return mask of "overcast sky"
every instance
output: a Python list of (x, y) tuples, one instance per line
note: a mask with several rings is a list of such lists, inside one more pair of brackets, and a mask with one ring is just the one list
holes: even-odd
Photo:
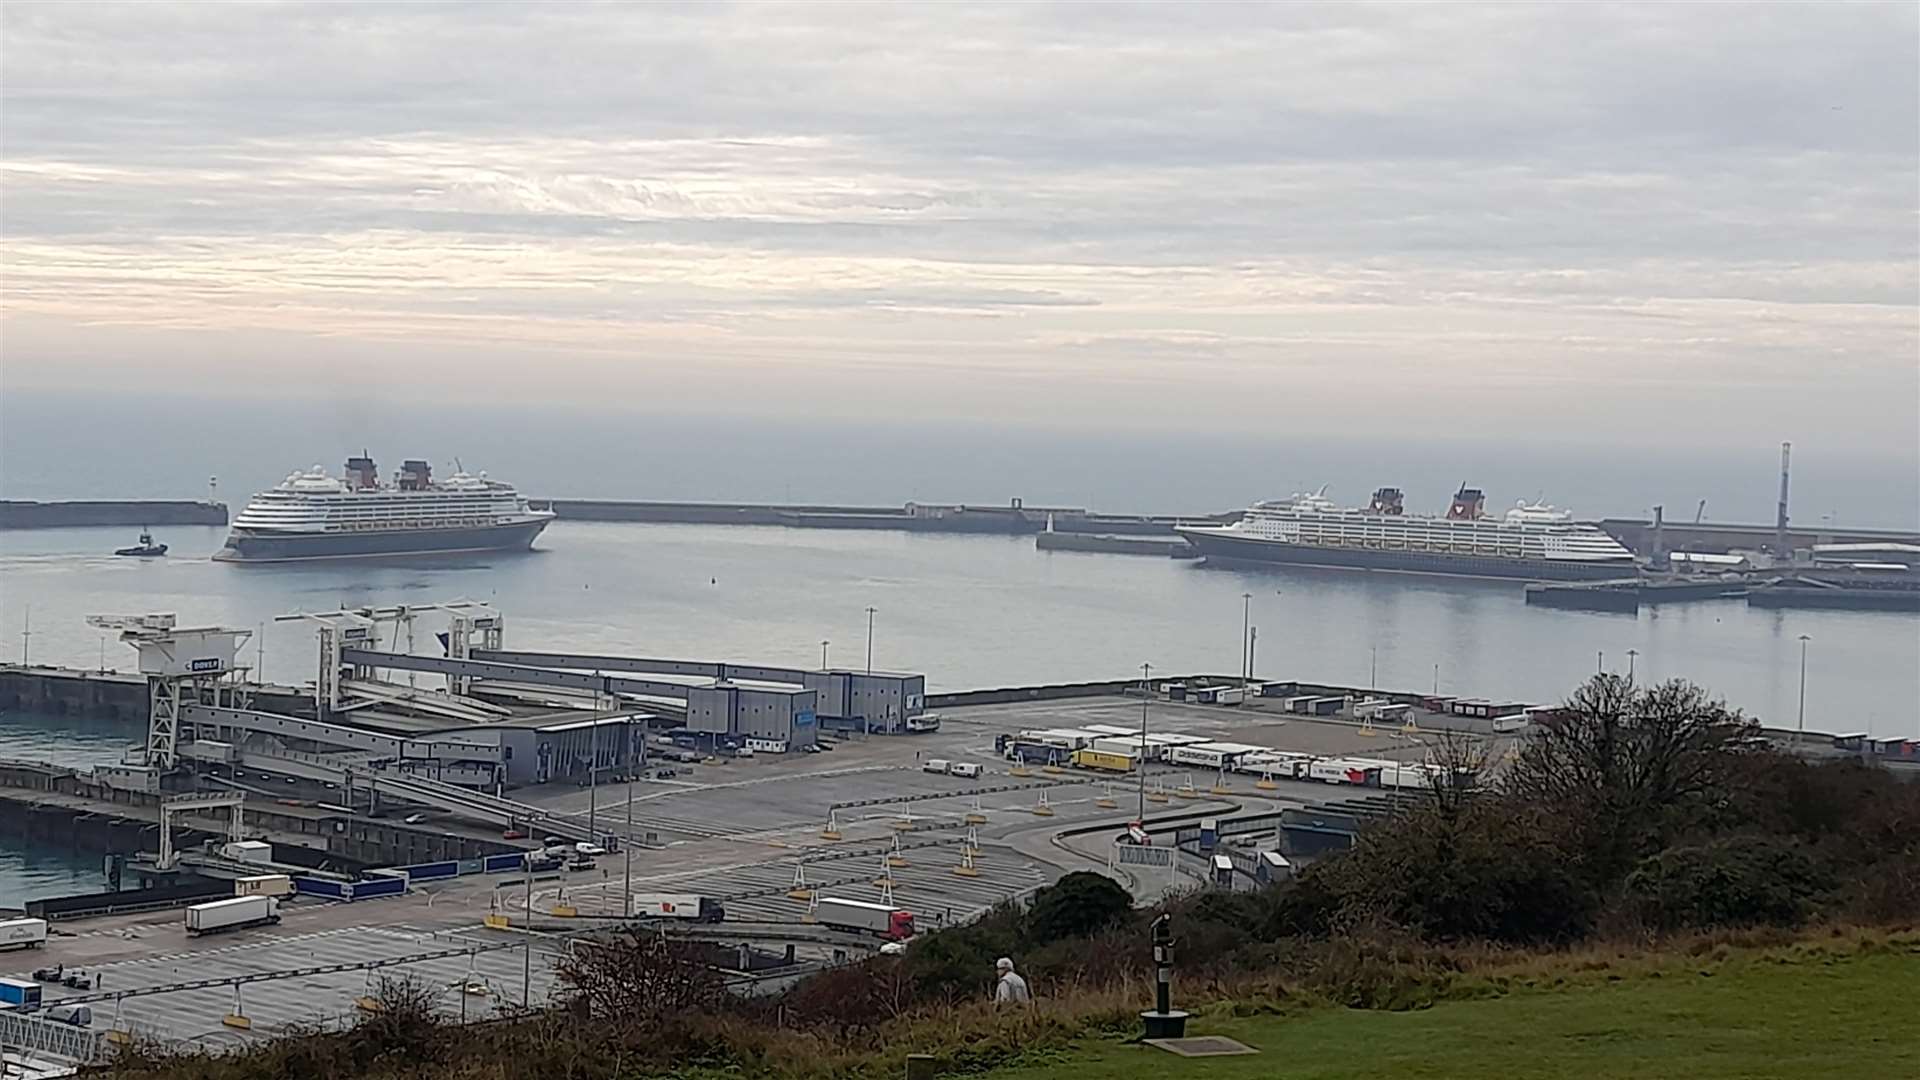
[(1132, 422), (1349, 430), (1358, 421), (1602, 441), (1623, 436), (1716, 446), (1796, 442), (1912, 455), (1920, 438), (1920, 35), (1915, 4), (1236, 6), (303, 5), (10, 3), (0, 10), (4, 379), (7, 390), (199, 386), (211, 394), (399, 392), (617, 407), (1096, 425)]

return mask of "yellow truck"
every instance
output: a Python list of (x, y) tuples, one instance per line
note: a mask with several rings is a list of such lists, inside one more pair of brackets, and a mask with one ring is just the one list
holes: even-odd
[(1070, 760), (1074, 766), (1095, 771), (1122, 773), (1131, 772), (1136, 764), (1136, 759), (1133, 755), (1100, 751), (1089, 749), (1081, 749), (1073, 753)]

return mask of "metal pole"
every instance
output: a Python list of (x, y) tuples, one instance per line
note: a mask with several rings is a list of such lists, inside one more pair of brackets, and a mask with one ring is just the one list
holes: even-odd
[(626, 795), (623, 881), (623, 917), (628, 918), (632, 917), (631, 882), (633, 837), (632, 816), (633, 812), (632, 765), (630, 761), (626, 790)]
[(1141, 742), (1138, 748), (1138, 761), (1136, 767), (1138, 775), (1138, 813), (1137, 820), (1143, 824), (1145, 817), (1146, 740), (1148, 732), (1148, 717), (1151, 698), (1150, 663), (1142, 663), (1142, 691)]
[(1801, 634), (1798, 639), (1801, 644), (1801, 653), (1797, 737), (1797, 742), (1804, 742), (1807, 658), (1807, 650), (1810, 639), (1809, 635)]
[(524, 901), (525, 921), (523, 932), (526, 938), (523, 954), (523, 1007), (531, 1008), (530, 990), (532, 933), (531, 922), (531, 904), (533, 879), (532, 860), (530, 856), (524, 861), (525, 873), (525, 897)]
[(865, 609), (868, 617), (867, 634), (866, 674), (870, 677), (872, 675), (873, 665), (872, 657), (873, 651), (873, 639), (874, 617), (877, 609), (870, 606)]
[(1370, 647), (1370, 666), (1369, 689), (1377, 689), (1377, 645)]
[(22, 640), (21, 663), (25, 667), (28, 663), (31, 632), (31, 603), (24, 606)]
[(1251, 592), (1243, 593), (1242, 669), (1243, 690), (1250, 680), (1250, 651), (1249, 646), (1250, 624), (1250, 610)]
[(1596, 674), (1600, 674), (1604, 673), (1604, 651), (1597, 651), (1596, 670)]
[(599, 729), (597, 723), (591, 730), (593, 744), (590, 748), (592, 755), (589, 772), (590, 778), (589, 831), (589, 842), (597, 844), (597, 776), (598, 762), (597, 733)]
[(1436, 697), (1438, 693), (1438, 684), (1440, 665), (1437, 663), (1433, 665), (1433, 687), (1432, 692)]
[(821, 650), (821, 669), (823, 672), (828, 670), (828, 647), (830, 642), (824, 639), (820, 642)]
[(1630, 648), (1627, 652), (1629, 663), (1628, 680), (1633, 681), (1635, 674), (1635, 662), (1637, 655), (1637, 650)]

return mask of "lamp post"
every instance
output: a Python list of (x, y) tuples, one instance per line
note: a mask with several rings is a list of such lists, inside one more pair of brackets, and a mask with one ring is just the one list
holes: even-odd
[(1249, 647), (1250, 627), (1250, 610), (1251, 592), (1243, 592), (1243, 626), (1241, 642), (1242, 662), (1243, 690), (1250, 680), (1250, 651)]
[(1811, 640), (1809, 635), (1803, 634), (1798, 637), (1801, 647), (1797, 737), (1797, 742), (1804, 742), (1807, 660), (1808, 644)]
[(1373, 690), (1377, 689), (1377, 644), (1370, 647), (1370, 663), (1369, 690)]
[(867, 616), (867, 642), (866, 675), (871, 676), (873, 668), (872, 656), (873, 650), (873, 640), (874, 618), (877, 608), (870, 606), (865, 609)]
[(629, 751), (629, 766), (627, 776), (625, 799), (625, 822), (623, 848), (624, 856), (623, 879), (623, 916), (630, 919), (632, 915), (631, 885), (633, 834), (632, 818), (633, 812), (633, 792), (632, 788), (634, 765), (632, 752)]
[(822, 671), (828, 670), (828, 647), (830, 642), (824, 639), (820, 642), (821, 652), (821, 663), (820, 667)]
[(1628, 681), (1633, 681), (1635, 674), (1635, 660), (1638, 654), (1636, 650), (1630, 648), (1627, 652), (1629, 662)]
[(1604, 651), (1597, 651), (1596, 658), (1596, 674), (1604, 674)]
[(1136, 766), (1138, 785), (1138, 806), (1137, 821), (1144, 826), (1146, 789), (1145, 784), (1146, 743), (1148, 732), (1148, 717), (1151, 698), (1150, 663), (1142, 663), (1142, 707), (1140, 741), (1138, 752), (1138, 762)]

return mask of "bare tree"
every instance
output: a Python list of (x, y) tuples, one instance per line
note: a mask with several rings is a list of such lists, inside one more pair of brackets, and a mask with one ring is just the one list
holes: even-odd
[(1556, 718), (1532, 733), (1502, 780), (1506, 794), (1562, 816), (1581, 833), (1602, 877), (1623, 873), (1632, 860), (1669, 839), (1695, 809), (1724, 788), (1736, 756), (1754, 732), (1752, 723), (1693, 684), (1675, 680), (1647, 688), (1616, 675), (1601, 673), (1576, 690)]
[(645, 932), (620, 934), (603, 940), (579, 942), (555, 967), (575, 1006), (594, 1017), (650, 1028), (671, 1016), (718, 1005), (727, 997), (723, 979), (709, 961), (706, 946)]

